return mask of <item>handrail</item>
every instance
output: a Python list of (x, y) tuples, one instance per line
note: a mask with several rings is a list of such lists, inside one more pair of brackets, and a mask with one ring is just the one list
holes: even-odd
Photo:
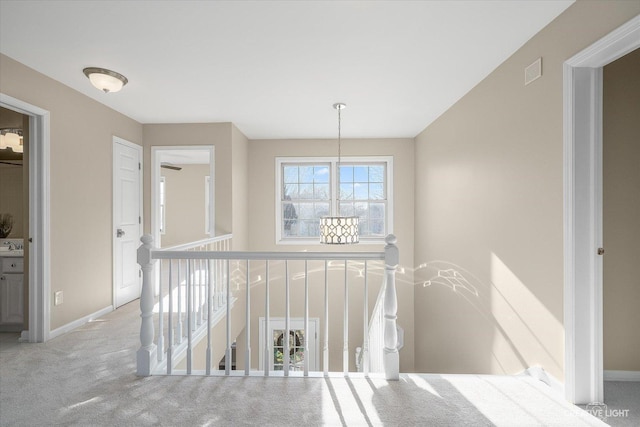
[(261, 252), (229, 251), (222, 252), (216, 251), (208, 251), (186, 252), (174, 250), (169, 251), (165, 250), (151, 250), (152, 259), (199, 259), (244, 260), (385, 260), (385, 252), (274, 252)]
[(230, 233), (221, 235), (187, 243), (173, 246), (165, 248), (159, 248), (154, 251), (161, 251), (165, 252), (170, 251), (181, 251), (203, 246), (222, 241), (230, 239), (234, 236)]

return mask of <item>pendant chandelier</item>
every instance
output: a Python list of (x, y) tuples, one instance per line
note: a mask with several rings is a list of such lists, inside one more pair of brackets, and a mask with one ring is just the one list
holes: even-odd
[[(320, 243), (327, 244), (354, 244), (359, 242), (358, 225), (359, 221), (359, 217), (355, 216), (341, 216), (325, 216), (320, 218)], [(341, 110), (347, 106), (343, 103), (337, 103), (332, 106), (338, 111), (338, 150), (337, 175), (339, 178), (341, 161)], [(337, 204), (336, 208), (339, 214), (340, 206), (340, 198), (339, 185), (337, 192)]]

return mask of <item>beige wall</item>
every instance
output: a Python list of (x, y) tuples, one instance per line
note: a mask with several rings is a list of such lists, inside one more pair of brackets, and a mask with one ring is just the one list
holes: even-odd
[(49, 111), (50, 115), (50, 137), (51, 269), (51, 292), (64, 291), (64, 304), (51, 307), (51, 329), (56, 328), (111, 305), (113, 300), (112, 271), (112, 161), (112, 139), (115, 135), (137, 144), (142, 144), (142, 125), (68, 87), (21, 64), (6, 56), (0, 55), (0, 92)]
[[(515, 373), (529, 366), (540, 365), (558, 379), (563, 377), (564, 338), (563, 319), (563, 258), (562, 65), (565, 60), (639, 13), (640, 2), (581, 1), (574, 4), (527, 43), (416, 138), (416, 287), (415, 292), (416, 370), (423, 372)], [(543, 77), (524, 87), (524, 68), (542, 56)]]
[(248, 152), (249, 146), (248, 139), (234, 126), (232, 126), (232, 180), (231, 184), (232, 198), (232, 210), (233, 250), (248, 250), (249, 244), (249, 208), (248, 204), (249, 200), (248, 190), (249, 180), (249, 167), (248, 163), (249, 159)]
[(198, 124), (144, 124), (144, 162), (146, 166), (144, 172), (145, 233), (150, 231), (151, 204), (151, 146), (192, 146), (203, 145), (215, 147), (215, 208), (216, 234), (224, 234), (232, 231), (232, 194), (231, 190), (232, 158), (232, 140), (231, 135), (232, 123), (202, 123)]
[(603, 80), (603, 196), (604, 221), (603, 225), (605, 254), (604, 261), (604, 370), (640, 371), (640, 335), (637, 330), (640, 323), (640, 277), (636, 271), (640, 257), (640, 144), (640, 48), (604, 67)]
[[(400, 253), (400, 264), (404, 269), (404, 274), (400, 274), (397, 286), (399, 303), (398, 322), (405, 330), (405, 346), (400, 355), (401, 371), (413, 372), (413, 285), (412, 268), (414, 264), (413, 253), (413, 243), (414, 143), (412, 139), (373, 139), (369, 140), (344, 140), (342, 147), (342, 156), (367, 155), (394, 156), (394, 233), (398, 238)], [(275, 158), (285, 156), (335, 156), (337, 152), (336, 140), (251, 140), (249, 144), (249, 220), (250, 250), (267, 251), (311, 251), (328, 250), (381, 251), (384, 245), (372, 245), (360, 244), (356, 246), (334, 248), (326, 246), (275, 245)], [(342, 310), (343, 285), (340, 276), (331, 281), (335, 284), (330, 292), (339, 303), (332, 306), (330, 332), (331, 370), (341, 370)], [(312, 316), (321, 318), (322, 325), (323, 278), (319, 278), (312, 285)], [(362, 284), (353, 284), (350, 295), (351, 319), (362, 317)], [(253, 310), (252, 325), (258, 325), (258, 316), (263, 315), (264, 287), (257, 286), (255, 291), (261, 293), (252, 298)], [(349, 331), (352, 356), (356, 347), (362, 345), (362, 325), (355, 321)], [(272, 315), (283, 315), (284, 297), (275, 296), (272, 301)], [(373, 283), (370, 297), (374, 303), (378, 288)], [(274, 287), (274, 295), (282, 295), (282, 289)], [(257, 363), (257, 351), (254, 350), (254, 363)], [(252, 347), (257, 349), (257, 337)], [(302, 296), (298, 294), (296, 301), (301, 301)], [(296, 307), (296, 313), (301, 313)]]
[(176, 170), (161, 168), (161, 176), (165, 176), (165, 219), (166, 233), (161, 236), (161, 247), (168, 247), (200, 240), (209, 237), (205, 230), (205, 177), (210, 175), (210, 165), (184, 164), (179, 166), (183, 169)]

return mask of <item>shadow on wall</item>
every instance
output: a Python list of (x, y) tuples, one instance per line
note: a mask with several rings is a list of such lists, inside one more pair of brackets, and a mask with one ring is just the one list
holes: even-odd
[[(562, 372), (562, 325), (495, 253), (490, 253), (488, 280), (484, 281), (463, 267), (448, 261), (436, 260), (421, 264), (415, 270), (415, 285), (424, 289), (423, 299), (425, 311), (420, 322), (416, 321), (416, 331), (423, 329), (422, 335), (427, 340), (425, 365), (429, 372), (482, 373), (498, 373), (513, 374), (533, 366), (541, 366), (557, 376)], [(558, 339), (554, 341), (554, 333)]]

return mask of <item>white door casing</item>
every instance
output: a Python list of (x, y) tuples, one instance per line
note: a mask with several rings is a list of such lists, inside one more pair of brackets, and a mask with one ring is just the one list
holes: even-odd
[[(190, 158), (194, 156), (194, 152), (199, 159), (208, 158), (210, 183), (208, 189), (208, 232), (210, 237), (214, 237), (216, 228), (215, 225), (215, 146), (211, 145), (188, 145), (183, 146), (151, 146), (151, 234), (153, 238), (153, 245), (158, 248), (162, 247), (160, 194), (161, 166), (161, 162), (180, 163), (179, 158)], [(156, 273), (156, 289), (158, 285), (159, 277)]]
[(602, 257), (597, 250), (603, 243), (602, 228), (602, 67), (640, 47), (640, 17), (639, 15), (566, 61), (564, 65), (564, 230), (564, 265), (565, 397), (572, 403), (585, 404), (603, 401), (603, 332)]
[(113, 143), (113, 235), (114, 307), (118, 307), (140, 297), (142, 283), (139, 266), (136, 257), (136, 251), (140, 244), (140, 238), (142, 234), (142, 147), (114, 136)]
[(28, 286), (29, 290), (29, 330), (22, 333), (22, 339), (32, 342), (46, 342), (50, 337), (50, 291), (51, 287), (50, 244), (50, 115), (49, 111), (7, 95), (0, 92), (0, 106), (10, 109), (29, 116), (30, 137), (29, 148), (29, 274)]

